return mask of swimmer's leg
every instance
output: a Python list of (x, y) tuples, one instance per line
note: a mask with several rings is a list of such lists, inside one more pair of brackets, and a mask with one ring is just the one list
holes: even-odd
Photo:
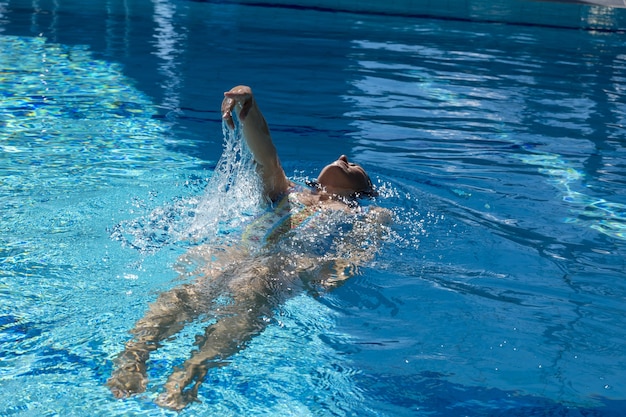
[[(176, 410), (181, 410), (189, 403), (196, 400), (198, 389), (209, 369), (225, 365), (226, 360), (244, 347), (246, 343), (263, 330), (267, 324), (268, 306), (268, 298), (255, 295), (247, 294), (247, 297), (239, 297), (225, 316), (219, 318), (217, 322), (208, 327), (205, 332), (204, 339), (198, 350), (193, 352), (191, 357), (179, 368), (172, 373), (165, 385), (165, 392), (157, 399), (157, 403), (161, 406)], [(193, 383), (192, 388), (186, 388)]]
[(157, 349), (161, 341), (180, 331), (189, 322), (193, 320), (203, 311), (202, 305), (202, 298), (194, 285), (188, 284), (161, 294), (151, 306), (145, 316), (138, 321), (130, 332), (135, 337), (125, 345), (125, 350), (119, 354), (115, 361), (115, 369), (107, 384), (115, 397), (122, 398), (145, 391), (147, 382), (146, 363), (151, 352)]

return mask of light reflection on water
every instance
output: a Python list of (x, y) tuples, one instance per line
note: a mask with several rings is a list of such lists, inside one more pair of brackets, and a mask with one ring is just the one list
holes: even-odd
[[(469, 199), (473, 190), (480, 192), (497, 188), (488, 185), (466, 184), (455, 186), (449, 178), (459, 173), (480, 183), (488, 184), (495, 169), (505, 174), (528, 169), (518, 165), (520, 161), (533, 167), (561, 192), (563, 201), (572, 204), (572, 210), (578, 217), (567, 216), (566, 222), (584, 224), (617, 239), (624, 239), (624, 203), (588, 194), (584, 168), (576, 163), (583, 158), (593, 159), (598, 150), (610, 145), (620, 130), (623, 106), (613, 99), (623, 88), (609, 83), (605, 91), (598, 91), (597, 96), (572, 96), (573, 90), (582, 92), (586, 89), (578, 85), (567, 90), (561, 88), (565, 80), (556, 77), (557, 68), (578, 65), (570, 55), (528, 56), (524, 51), (502, 58), (497, 50), (483, 46), (479, 48), (453, 45), (453, 50), (439, 49), (431, 45), (449, 42), (445, 35), (434, 38), (433, 34), (416, 29), (416, 37), (422, 38), (419, 43), (409, 44), (415, 38), (404, 35), (392, 42), (376, 42), (376, 35), (370, 35), (372, 39), (353, 41), (351, 54), (356, 64), (357, 77), (351, 83), (355, 89), (343, 97), (346, 101), (359, 103), (358, 110), (348, 113), (358, 131), (352, 134), (369, 161), (375, 163), (381, 159), (390, 167), (424, 170), (426, 175), (448, 182), (449, 190)], [(604, 51), (601, 44), (592, 39), (592, 47), (597, 53), (584, 56), (587, 65), (598, 65), (612, 58), (612, 53)], [(615, 124), (600, 127), (591, 122), (603, 100), (607, 109), (614, 113)], [(525, 44), (530, 37), (495, 31), (489, 43), (508, 42)], [(603, 72), (619, 79), (623, 61), (619, 57)], [(614, 172), (612, 157), (597, 158), (603, 166), (595, 171)], [(592, 83), (596, 82), (593, 75), (575, 74), (576, 82), (587, 79)], [(435, 74), (427, 69), (441, 67), (448, 61), (454, 62), (448, 68)], [(535, 136), (532, 127), (541, 125), (545, 136)], [(529, 66), (535, 72), (520, 79), (511, 76), (517, 73), (528, 73)], [(524, 115), (530, 105), (537, 109), (536, 117)], [(482, 37), (480, 24), (475, 26), (479, 31), (468, 36), (478, 40)], [(416, 63), (433, 62), (420, 71)], [(487, 72), (481, 65), (488, 62), (494, 68)], [(574, 154), (562, 157), (563, 147)], [(555, 46), (548, 43), (541, 47), (550, 50)], [(539, 118), (543, 113), (552, 116)]]
[[(98, 185), (104, 178), (127, 177), (139, 177), (146, 174), (159, 175), (170, 167), (162, 164), (153, 164), (154, 153), (162, 150), (167, 136), (168, 126), (152, 118), (156, 111), (148, 98), (125, 83), (119, 66), (103, 61), (94, 61), (85, 47), (71, 47), (48, 43), (44, 38), (19, 38), (3, 36), (0, 60), (10, 71), (2, 80), (3, 99), (0, 105), (0, 115), (2, 122), (2, 150), (11, 157), (4, 160), (3, 172), (16, 175), (3, 177), (7, 183), (16, 182), (22, 186), (37, 187), (44, 182), (50, 187), (63, 186), (68, 173), (84, 184)], [(183, 159), (172, 153), (164, 161), (170, 160), (172, 168), (184, 166)], [(24, 175), (31, 179), (28, 183), (22, 180)]]
[[(623, 390), (624, 240), (624, 58), (619, 34), (427, 19), (409, 19), (187, 2), (156, 1), (148, 13), (133, 2), (111, 3), (103, 38), (99, 20), (77, 37), (68, 21), (77, 13), (100, 15), (95, 1), (68, 14), (70, 2), (48, 13), (4, 13), (2, 33), (15, 32), (21, 18), (41, 37), (1, 37), (0, 63), (12, 69), (2, 74), (1, 168), (2, 248), (0, 295), (2, 299), (0, 389), (10, 414), (26, 414), (29, 408), (44, 414), (63, 408), (77, 415), (163, 414), (152, 405), (166, 372), (186, 357), (204, 323), (196, 323), (154, 359), (153, 384), (146, 395), (122, 403), (114, 401), (103, 386), (129, 329), (158, 293), (173, 286), (175, 263), (190, 243), (177, 241), (192, 220), (202, 232), (219, 214), (203, 219), (184, 217), (204, 204), (215, 204), (204, 190), (215, 177), (201, 168), (216, 161), (223, 148), (218, 109), (222, 91), (239, 82), (254, 84), (288, 172), (299, 178), (314, 177), (325, 160), (344, 152), (367, 167), (382, 193), (376, 203), (393, 210), (398, 219), (379, 257), (348, 284), (324, 298), (296, 297), (278, 310), (277, 321), (228, 367), (211, 375), (201, 394), (204, 404), (195, 404), (186, 414), (412, 415), (420, 410), (433, 415), (506, 413), (615, 415), (626, 397)], [(226, 214), (233, 201), (211, 207)], [(91, 44), (93, 52), (74, 44), (77, 38)]]

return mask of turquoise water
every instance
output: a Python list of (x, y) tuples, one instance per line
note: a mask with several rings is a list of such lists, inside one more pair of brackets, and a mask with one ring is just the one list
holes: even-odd
[[(104, 385), (132, 326), (158, 294), (179, 284), (176, 260), (199, 241), (210, 241), (217, 224), (235, 227), (257, 203), (241, 197), (225, 201), (216, 215), (214, 171), (224, 144), (219, 108), (223, 91), (240, 82), (252, 85), (268, 121), (288, 175), (297, 179), (315, 177), (320, 167), (343, 153), (366, 167), (381, 192), (375, 203), (394, 211), (393, 239), (385, 243), (380, 254), (343, 287), (317, 298), (304, 293), (287, 301), (264, 332), (226, 366), (211, 372), (199, 392), (199, 401), (180, 415), (492, 416), (501, 415), (621, 416), (626, 408), (626, 332), (622, 323), (626, 312), (626, 139), (626, 42), (623, 31), (624, 11), (542, 2), (556, 16), (587, 15), (581, 25), (501, 24), (477, 12), (467, 18), (352, 13), (310, 9), (178, 1), (37, 2), (0, 2), (0, 415), (176, 415), (153, 404), (170, 370), (185, 360), (204, 324), (197, 322), (168, 342), (151, 358), (147, 393), (116, 401)], [(593, 17), (604, 19), (600, 30), (593, 30)]]

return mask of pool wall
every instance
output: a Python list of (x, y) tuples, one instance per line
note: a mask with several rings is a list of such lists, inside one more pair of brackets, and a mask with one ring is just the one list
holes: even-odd
[[(626, 9), (620, 8), (626, 6), (623, 0), (597, 0), (596, 4), (570, 1), (556, 2), (521, 0), (393, 0), (389, 1), (371, 0), (312, 0), (286, 1), (243, 0), (232, 3), (299, 8), (317, 8), (322, 10), (395, 15), (410, 15), (418, 17), (435, 17), (440, 18), (531, 25), (541, 25), (579, 29), (618, 31), (626, 30)], [(621, 7), (607, 7), (608, 5)]]

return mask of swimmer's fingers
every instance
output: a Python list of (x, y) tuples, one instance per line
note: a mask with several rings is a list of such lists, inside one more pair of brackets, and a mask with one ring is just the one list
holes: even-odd
[(247, 100), (252, 98), (253, 94), (251, 88), (248, 86), (240, 85), (235, 87), (224, 93), (225, 98), (226, 97), (235, 99), (238, 102), (242, 103)]
[(233, 119), (232, 112), (236, 104), (235, 100), (231, 98), (225, 97), (222, 103), (221, 110), (222, 115), (222, 119), (226, 122), (230, 129), (234, 129), (234, 123)]
[[(238, 115), (241, 121), (244, 121), (253, 105), (253, 94), (251, 88), (247, 86), (237, 86), (224, 93), (225, 98), (222, 104), (222, 113), (223, 117), (229, 124), (234, 129), (234, 123), (232, 123), (232, 111), (237, 105), (239, 111)], [(225, 106), (226, 106), (229, 111), (225, 112)], [(229, 116), (224, 117), (225, 113)]]

